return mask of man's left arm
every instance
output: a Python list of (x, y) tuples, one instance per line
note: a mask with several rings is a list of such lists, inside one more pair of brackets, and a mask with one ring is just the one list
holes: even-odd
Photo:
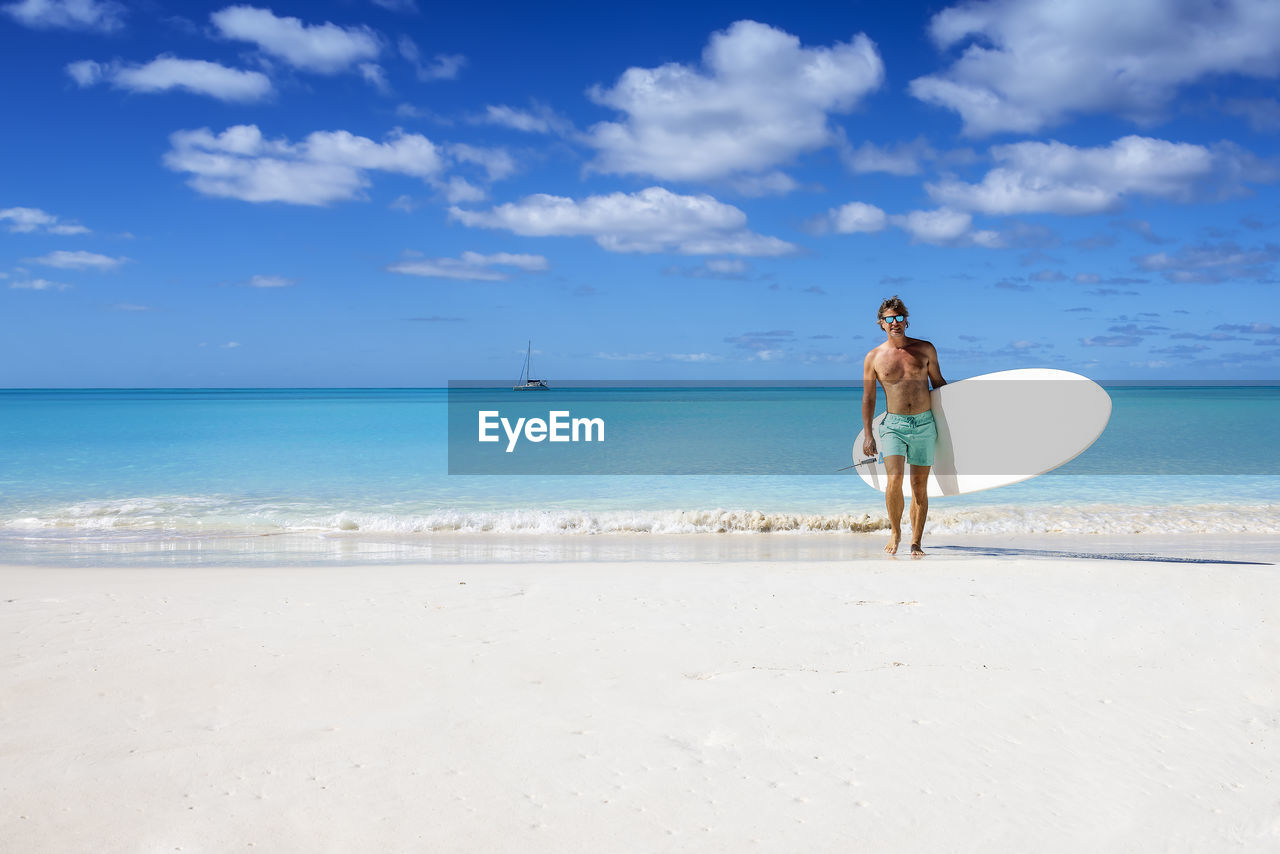
[(946, 382), (941, 373), (936, 349), (931, 343), (927, 345), (928, 367), (929, 376), (932, 388), (936, 389), (946, 384)]

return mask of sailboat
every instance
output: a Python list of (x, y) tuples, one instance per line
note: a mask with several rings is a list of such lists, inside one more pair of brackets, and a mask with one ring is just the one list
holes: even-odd
[(535, 379), (531, 377), (531, 339), (527, 348), (526, 357), (521, 374), (520, 378), (515, 386), (513, 386), (513, 390), (526, 390), (549, 389), (549, 386), (545, 380), (539, 379)]

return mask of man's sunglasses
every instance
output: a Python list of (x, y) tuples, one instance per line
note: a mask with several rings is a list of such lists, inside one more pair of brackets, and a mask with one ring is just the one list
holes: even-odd
[(901, 322), (906, 321), (906, 316), (900, 314), (898, 315), (884, 316), (880, 319), (886, 323)]

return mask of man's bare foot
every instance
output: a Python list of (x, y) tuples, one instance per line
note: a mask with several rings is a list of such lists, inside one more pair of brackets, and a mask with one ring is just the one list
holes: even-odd
[(925, 553), (922, 548), (920, 543), (914, 541), (911, 545), (911, 557), (918, 557), (925, 556)]
[(884, 547), (885, 552), (892, 555), (896, 553), (898, 549), (900, 540), (900, 534), (892, 534), (888, 542)]

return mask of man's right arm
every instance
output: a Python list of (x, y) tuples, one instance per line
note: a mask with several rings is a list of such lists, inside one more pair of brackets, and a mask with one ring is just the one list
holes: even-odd
[(862, 403), (862, 420), (865, 433), (863, 452), (866, 456), (874, 456), (876, 452), (876, 445), (873, 431), (871, 426), (875, 411), (876, 397), (876, 373), (874, 363), (874, 351), (866, 356), (864, 363)]

